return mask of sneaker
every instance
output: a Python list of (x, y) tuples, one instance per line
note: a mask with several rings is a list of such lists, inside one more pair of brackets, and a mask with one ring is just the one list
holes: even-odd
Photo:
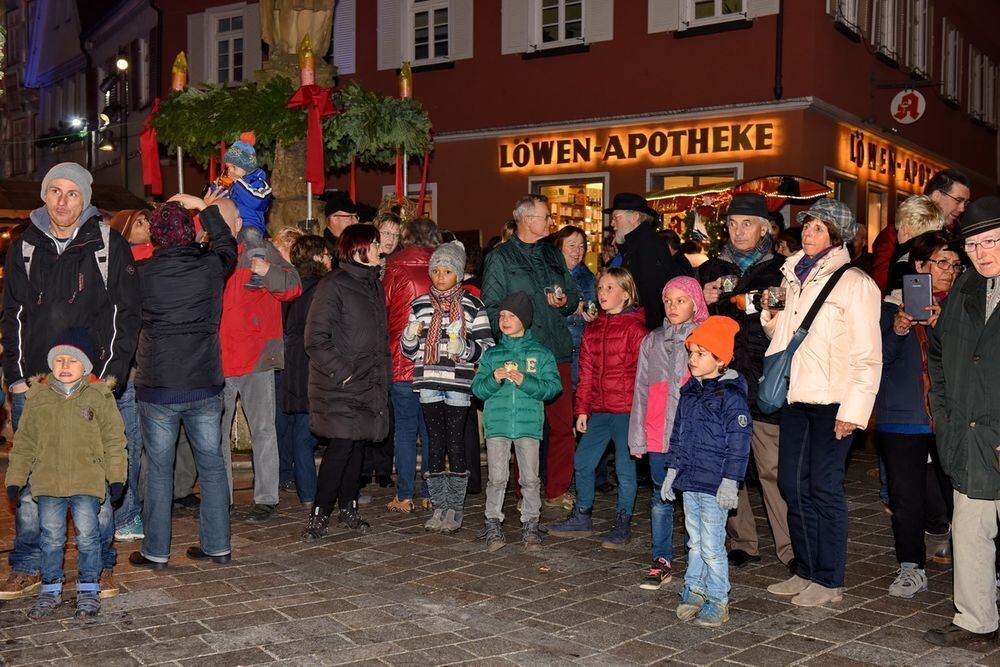
[(414, 502), (410, 499), (400, 499), (396, 497), (385, 506), (389, 512), (408, 513), (412, 513), (414, 510)]
[(707, 603), (707, 598), (703, 595), (693, 591), (685, 585), (680, 594), (680, 598), (676, 612), (677, 618), (682, 621), (688, 621), (693, 619), (698, 615), (702, 608)]
[(296, 492), (296, 487), (295, 482), (290, 480), (290, 481), (279, 482), (279, 490), (286, 492)]
[(102, 571), (100, 578), (100, 599), (116, 597), (119, 593), (119, 587), (114, 578), (112, 569), (106, 569)]
[(267, 521), (276, 513), (276, 505), (260, 504), (254, 504), (254, 505), (249, 514), (245, 520), (252, 523), (259, 523)]
[(644, 578), (643, 583), (640, 584), (640, 588), (646, 590), (659, 590), (662, 584), (670, 582), (672, 578), (672, 567), (670, 562), (662, 558), (658, 558), (652, 562)]
[(695, 624), (707, 627), (718, 627), (729, 621), (729, 616), (728, 605), (712, 599), (707, 599), (697, 614), (694, 620)]
[(522, 524), (522, 542), (526, 551), (533, 551), (541, 549), (542, 545), (542, 541), (537, 520), (531, 520)]
[(945, 647), (957, 647), (975, 651), (987, 650), (986, 645), (997, 640), (998, 630), (986, 633), (973, 633), (950, 622), (946, 627), (927, 630), (923, 636), (924, 640), (933, 645)]
[(356, 501), (350, 509), (340, 510), (338, 517), (338, 524), (343, 525), (356, 532), (364, 534), (369, 532), (371, 528), (370, 524), (363, 519), (359, 513)]
[(131, 522), (119, 529), (115, 529), (114, 542), (129, 542), (142, 540), (144, 537), (144, 531), (141, 516), (137, 515)]
[(492, 553), (502, 548), (507, 544), (502, 529), (502, 525), (499, 519), (486, 519), (484, 525), (484, 529), (479, 533), (478, 538), (486, 540), (487, 550)]
[(567, 510), (571, 510), (575, 504), (575, 495), (568, 491), (554, 498), (546, 498), (542, 501), (545, 507), (554, 508), (561, 508)]
[(77, 583), (76, 609), (74, 615), (77, 620), (86, 620), (95, 618), (99, 614), (101, 606), (101, 597), (100, 584), (96, 583)]
[(304, 541), (309, 542), (323, 538), (327, 535), (330, 515), (320, 507), (314, 506), (311, 511), (308, 523), (306, 528), (302, 535)]
[(612, 527), (605, 539), (601, 544), (602, 548), (613, 550), (621, 550), (630, 540), (631, 535), (630, 530), (631, 515), (620, 510), (616, 513)]
[(43, 586), (39, 583), (41, 590), (34, 604), (27, 613), (29, 620), (38, 620), (47, 616), (57, 609), (62, 603), (61, 593), (62, 589), (62, 583), (48, 584)]
[(917, 568), (916, 564), (910, 563), (902, 563), (895, 580), (889, 587), (888, 592), (890, 596), (908, 599), (914, 597), (917, 593), (926, 592), (928, 589), (928, 583), (925, 571), (924, 569)]
[(592, 509), (583, 510), (575, 505), (573, 505), (567, 518), (564, 522), (550, 526), (549, 533), (554, 536), (563, 537), (588, 537), (593, 534), (592, 515)]
[(41, 579), (39, 575), (30, 575), (23, 573), (12, 571), (6, 580), (0, 587), (0, 600), (12, 600), (32, 595), (40, 589), (41, 585)]

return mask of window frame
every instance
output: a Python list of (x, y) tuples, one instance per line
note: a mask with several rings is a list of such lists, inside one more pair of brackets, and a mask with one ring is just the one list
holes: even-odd
[[(453, 50), (452, 20), (453, 16), (450, 0), (424, 0), (419, 3), (415, 0), (406, 0), (406, 14), (404, 18), (406, 27), (406, 41), (405, 45), (407, 58), (414, 66), (430, 65), (450, 62)], [(445, 9), (447, 13), (447, 55), (441, 56), (436, 55), (423, 59), (416, 59), (416, 27), (415, 22), (416, 14), (427, 12), (429, 16), (428, 33), (429, 39), (428, 44), (430, 53), (434, 52), (436, 40), (433, 39), (433, 17), (435, 10)]]
[[(238, 85), (247, 81), (246, 62), (247, 47), (246, 30), (246, 5), (236, 8), (232, 8), (205, 14), (209, 22), (207, 28), (210, 53), (209, 70), (207, 80), (216, 85)], [(224, 40), (229, 42), (229, 78), (224, 82), (219, 81), (219, 43)], [(240, 80), (234, 79), (235, 67), (233, 56), (236, 53), (234, 49), (236, 39), (242, 40), (242, 49), (243, 61), (240, 67), (242, 71)], [(230, 18), (240, 17), (242, 27), (237, 31), (231, 30), (225, 33), (219, 33), (219, 21)], [(220, 36), (225, 34), (225, 38)]]
[(861, 21), (859, 17), (861, 0), (827, 0), (827, 13), (831, 15), (836, 23), (838, 23), (857, 35), (861, 35), (862, 32)]
[(930, 78), (932, 69), (933, 31), (933, 23), (932, 8), (929, 0), (906, 0), (906, 20), (905, 31), (908, 37), (906, 47), (906, 64), (911, 72), (925, 78)]
[(716, 13), (711, 17), (699, 19), (695, 17), (695, 0), (681, 0), (680, 8), (681, 14), (679, 26), (679, 31), (692, 28), (717, 25), (737, 21), (745, 21), (749, 20), (747, 4), (749, 0), (740, 0), (741, 6), (739, 11), (728, 14), (721, 13), (723, 0), (714, 0)]
[(732, 169), (735, 174), (731, 180), (739, 180), (743, 178), (744, 172), (744, 161), (735, 162), (715, 163), (673, 167), (650, 168), (646, 170), (646, 191), (651, 192), (659, 190), (654, 183), (654, 179), (665, 176), (692, 175), (690, 176), (709, 175), (708, 172)]
[(969, 88), (968, 111), (973, 118), (991, 128), (997, 128), (997, 83), (998, 67), (989, 56), (970, 43), (969, 48)]
[(558, 0), (558, 10), (561, 18), (558, 25), (559, 29), (560, 39), (550, 42), (543, 42), (543, 30), (542, 15), (543, 7), (542, 0), (528, 0), (529, 4), (531, 28), (530, 35), (529, 50), (539, 51), (544, 50), (562, 48), (587, 44), (586, 19), (587, 12), (586, 7), (587, 0), (579, 0), (581, 9), (580, 24), (580, 38), (565, 38), (565, 26), (566, 22), (565, 13), (566, 1), (576, 3), (578, 0)]
[(957, 104), (961, 102), (962, 67), (964, 51), (963, 46), (964, 40), (957, 28), (947, 17), (942, 17), (941, 82), (940, 92), (943, 98), (947, 101)]
[[(857, 218), (858, 202), (858, 180), (857, 176), (831, 167), (824, 167), (823, 178), (823, 183), (833, 182), (834, 186), (831, 194), (833, 199), (840, 201), (849, 207), (852, 212)], [(847, 201), (838, 196), (838, 189), (837, 185), (844, 183), (849, 184), (852, 190), (851, 202)], [(867, 212), (867, 192), (865, 203)]]
[(897, 26), (900, 14), (899, 0), (872, 0), (871, 17), (871, 42), (877, 53), (895, 62), (901, 59), (901, 45), (897, 43)]

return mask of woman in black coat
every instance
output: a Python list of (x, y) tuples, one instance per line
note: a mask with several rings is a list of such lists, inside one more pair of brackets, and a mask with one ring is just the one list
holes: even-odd
[(389, 428), (388, 400), (391, 372), (384, 293), (379, 276), (379, 234), (375, 227), (368, 225), (351, 225), (339, 237), (336, 249), (337, 269), (319, 281), (308, 315), (304, 338), (309, 361), (308, 392), (312, 433), (330, 439), (319, 470), (317, 494), (304, 537), (307, 541), (325, 536), (334, 502), (339, 502), (339, 522), (358, 532), (366, 532), (371, 527), (359, 515), (357, 501), (365, 443), (385, 439)]
[(291, 459), (296, 491), (300, 501), (310, 512), (314, 504), (317, 482), (317, 473), (314, 458), (316, 437), (310, 432), (308, 391), (309, 379), (309, 359), (305, 347), (305, 329), (310, 306), (320, 279), (330, 272), (332, 258), (322, 237), (313, 235), (305, 235), (296, 240), (290, 250), (290, 258), (302, 281), (302, 293), (300, 297), (284, 304), (284, 326), (285, 366), (281, 385), (281, 393), (277, 396), (279, 409), (285, 414), (286, 428), (278, 434)]

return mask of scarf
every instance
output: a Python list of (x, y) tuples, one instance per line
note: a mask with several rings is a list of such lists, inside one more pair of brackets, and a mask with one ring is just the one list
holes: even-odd
[(464, 340), (466, 332), (465, 321), (462, 311), (462, 302), (464, 294), (464, 289), (462, 283), (457, 283), (454, 287), (446, 291), (441, 291), (432, 286), (429, 290), (429, 297), (433, 309), (433, 313), (425, 341), (424, 358), (424, 365), (433, 365), (438, 363), (439, 357), (439, 346), (441, 339), (443, 316), (443, 311), (448, 310), (449, 331), (456, 326), (458, 330), (450, 333), (456, 333)]
[(61, 393), (67, 398), (73, 395), (83, 384), (84, 378), (82, 378), (71, 384), (67, 384), (57, 379), (54, 379), (53, 387)]
[(801, 284), (804, 284), (810, 273), (819, 261), (836, 247), (832, 246), (811, 257), (805, 255), (801, 258), (794, 268), (794, 274)]
[(759, 262), (768, 260), (773, 256), (772, 249), (773, 243), (770, 233), (766, 233), (754, 248), (746, 252), (740, 251), (729, 240), (720, 254), (720, 258), (738, 266), (741, 273), (745, 273), (748, 269)]

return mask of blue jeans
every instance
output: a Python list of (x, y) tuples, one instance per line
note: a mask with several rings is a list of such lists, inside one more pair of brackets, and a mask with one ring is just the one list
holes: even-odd
[(222, 394), (210, 398), (187, 403), (159, 404), (138, 401), (141, 429), (149, 466), (146, 494), (142, 515), (145, 535), (140, 553), (148, 559), (164, 563), (168, 561), (171, 541), (171, 510), (173, 499), (174, 458), (179, 431), (182, 421), (191, 446), (199, 476), (201, 496), (199, 528), (201, 547), (206, 554), (216, 556), (230, 553), (229, 490), (221, 443), (221, 422), (224, 408)]
[(284, 381), (283, 377), (284, 371), (276, 370), (274, 374), (275, 382), (275, 429), (278, 443), (279, 465), (279, 485), (294, 481), (293, 460), (293, 442), (288, 432), (291, 427), (291, 415), (283, 411), (281, 406), (284, 393)]
[(837, 440), (834, 431), (839, 404), (825, 405), (793, 403), (782, 408), (779, 444), (778, 485), (788, 504), (788, 525), (799, 577), (829, 588), (843, 587), (847, 552), (848, 524), (848, 505), (843, 486), (847, 459), (854, 435)]
[(728, 594), (730, 587), (728, 571), (728, 560), (725, 544), (726, 536), (725, 529), (728, 512), (720, 509), (715, 495), (695, 492), (683, 492), (683, 500), (688, 549), (687, 556), (688, 562), (685, 577), (685, 586), (691, 590), (721, 604), (728, 604)]
[(127, 441), (128, 469), (128, 475), (126, 491), (121, 505), (114, 513), (114, 525), (116, 530), (127, 528), (141, 514), (142, 506), (138, 486), (142, 448), (141, 433), (139, 427), (134, 385), (129, 383), (121, 398), (117, 399), (117, 405), (124, 422)]
[(648, 456), (650, 473), (652, 481), (651, 519), (652, 557), (654, 561), (661, 557), (669, 563), (672, 559), (672, 539), (674, 503), (662, 500), (660, 492), (665, 476), (666, 453), (649, 452)]
[(292, 458), (292, 473), (296, 486), (296, 492), (300, 502), (314, 502), (317, 485), (317, 469), (315, 463), (315, 451), (317, 440), (310, 430), (308, 413), (282, 413), (287, 425), (283, 434), (279, 433), (279, 451), (283, 446), (288, 449)]
[(466, 392), (437, 390), (431, 389), (421, 389), (418, 393), (420, 404), (440, 402), (443, 401), (447, 406), (466, 407), (471, 406), (471, 394)]
[(595, 488), (595, 472), (610, 440), (614, 439), (616, 473), (618, 481), (617, 511), (632, 515), (637, 491), (637, 484), (635, 462), (630, 455), (628, 447), (629, 413), (596, 413), (591, 415), (587, 423), (587, 429), (581, 438), (574, 456), (574, 465), (576, 477), (577, 504), (579, 508), (586, 510), (593, 508)]
[[(40, 575), (40, 531), (38, 506), (31, 494), (30, 481), (22, 490), (15, 514), (15, 532), (14, 549), (9, 553), (8, 562), (12, 571), (33, 576)], [(117, 552), (113, 545), (114, 531), (113, 510), (107, 494), (99, 510), (99, 525), (101, 540), (101, 555), (104, 569), (113, 569), (117, 560)], [(13, 429), (17, 430), (27, 397), (26, 393), (12, 394), (12, 408), (11, 415)]]
[(61, 583), (64, 579), (63, 563), (66, 538), (66, 518), (67, 508), (72, 511), (78, 554), (78, 583), (94, 583), (99, 580), (102, 567), (101, 538), (98, 517), (101, 502), (95, 496), (77, 495), (69, 497), (42, 496), (37, 499), (38, 513), (40, 520), (41, 577), (44, 584)]
[[(402, 500), (413, 499), (415, 491), (416, 457), (416, 440), (419, 432), (422, 448), (421, 473), (427, 472), (429, 460), (429, 440), (423, 418), (418, 394), (413, 391), (412, 382), (393, 382), (391, 394), (395, 418), (394, 449), (395, 453), (395, 465), (397, 473), (397, 497)], [(421, 496), (429, 497), (424, 481)]]

